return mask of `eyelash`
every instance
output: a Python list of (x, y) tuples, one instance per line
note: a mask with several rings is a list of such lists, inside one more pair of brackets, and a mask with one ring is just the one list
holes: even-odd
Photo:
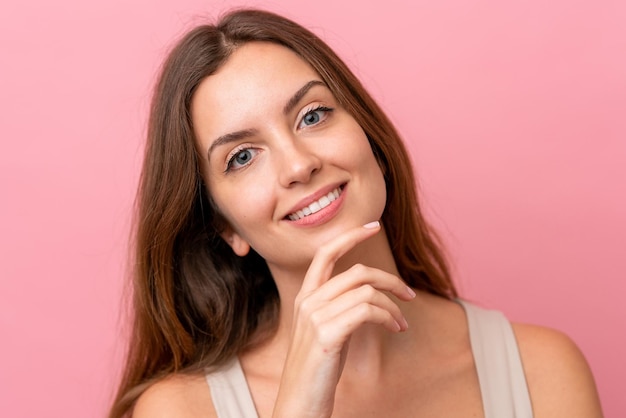
[[(225, 173), (227, 173), (233, 170), (237, 170), (240, 168), (234, 169), (232, 167), (235, 159), (239, 153), (253, 149), (253, 147), (246, 144), (242, 144), (233, 150), (230, 154), (227, 159), (227, 163)], [(321, 105), (317, 106), (305, 112), (298, 125), (299, 128), (302, 123), (307, 116), (316, 112), (324, 112), (329, 113), (333, 111), (334, 109)], [(322, 117), (320, 121), (310, 126), (314, 126), (324, 122), (327, 118)], [(242, 168), (248, 165), (249, 164), (245, 164)]]
[[(298, 128), (301, 125), (307, 116), (316, 112), (324, 112), (329, 113), (333, 112), (334, 109), (321, 105), (319, 105), (305, 112), (298, 124)], [(314, 126), (319, 124), (325, 121), (326, 119), (327, 118), (322, 118), (321, 120), (313, 125), (309, 126)]]
[[(248, 144), (242, 144), (235, 148), (229, 155), (227, 159), (227, 163), (225, 171), (225, 173), (229, 172), (233, 170), (237, 170), (240, 168), (233, 169), (232, 166), (236, 157), (242, 152), (254, 149), (254, 147), (253, 147)], [(248, 165), (249, 164), (245, 164), (242, 168)]]

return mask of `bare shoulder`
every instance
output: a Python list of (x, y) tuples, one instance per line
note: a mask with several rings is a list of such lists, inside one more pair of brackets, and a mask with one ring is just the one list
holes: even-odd
[(528, 384), (534, 412), (536, 418), (551, 417), (551, 418), (566, 417), (570, 418), (583, 417), (587, 418), (602, 417), (601, 407), (592, 373), (581, 351), (571, 339), (563, 333), (544, 327), (522, 324), (512, 324), (516, 336)]
[(140, 396), (133, 411), (132, 418), (193, 418), (197, 417), (216, 418), (217, 416), (213, 406), (209, 388), (203, 376), (172, 375), (154, 384)]

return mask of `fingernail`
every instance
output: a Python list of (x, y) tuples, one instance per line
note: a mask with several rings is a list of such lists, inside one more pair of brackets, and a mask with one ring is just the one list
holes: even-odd
[(405, 331), (407, 330), (409, 326), (407, 321), (406, 318), (403, 317), (402, 319), (403, 321), (403, 325), (402, 329)]
[(365, 228), (368, 229), (373, 229), (379, 227), (380, 225), (379, 221), (376, 221), (368, 223), (362, 226)]
[(408, 286), (407, 285), (406, 290), (407, 292), (411, 298), (413, 298), (417, 295), (416, 294), (412, 288)]

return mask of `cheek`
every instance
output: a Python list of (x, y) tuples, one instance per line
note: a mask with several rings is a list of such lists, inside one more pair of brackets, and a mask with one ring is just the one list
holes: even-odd
[(361, 171), (377, 183), (374, 184), (379, 185), (379, 178), (384, 183), (382, 171), (374, 154), (368, 139), (365, 134), (357, 124), (357, 129), (353, 130), (352, 138), (357, 138), (350, 142), (350, 147), (346, 147), (343, 152), (345, 161), (350, 164), (353, 169)]
[(364, 132), (358, 124), (353, 119), (338, 125), (333, 131), (328, 134), (328, 137), (320, 151), (330, 161), (340, 162), (343, 166), (348, 166), (353, 169), (368, 163), (369, 153), (373, 156), (369, 142)]
[(367, 164), (369, 174), (368, 179), (372, 193), (372, 203), (375, 207), (382, 217), (382, 213), (386, 205), (387, 193), (387, 188), (383, 173), (377, 161), (372, 154)]
[(250, 229), (262, 220), (266, 221), (271, 220), (272, 214), (273, 202), (272, 193), (267, 188), (267, 184), (263, 181), (261, 176), (248, 176), (245, 181), (224, 183), (214, 187), (213, 200), (230, 225), (239, 233), (244, 236), (250, 236), (254, 231)]

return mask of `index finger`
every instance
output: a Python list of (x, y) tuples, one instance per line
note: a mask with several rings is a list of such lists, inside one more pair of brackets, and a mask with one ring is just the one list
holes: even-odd
[(315, 254), (303, 281), (301, 292), (307, 293), (316, 289), (329, 279), (337, 261), (341, 257), (361, 242), (374, 235), (380, 230), (380, 221), (374, 221), (359, 227), (351, 229), (333, 239), (321, 246)]

